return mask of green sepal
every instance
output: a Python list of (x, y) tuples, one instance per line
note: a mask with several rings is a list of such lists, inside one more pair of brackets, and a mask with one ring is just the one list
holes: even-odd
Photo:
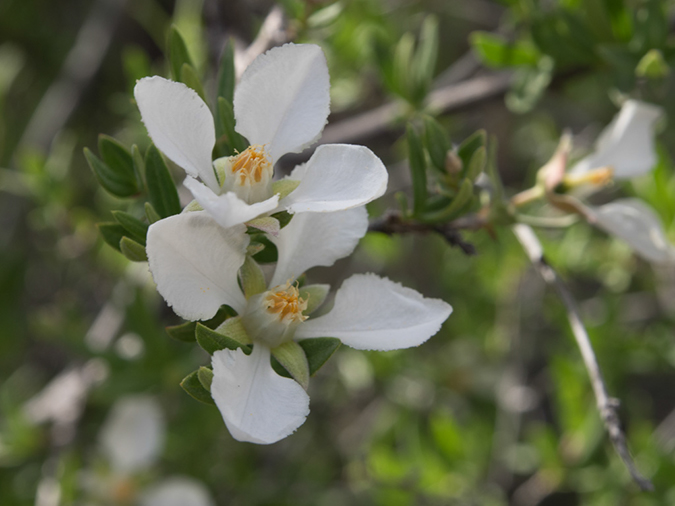
[(487, 135), (485, 130), (478, 130), (462, 142), (457, 149), (457, 154), (462, 162), (463, 171), (468, 166), (475, 151), (479, 149), (481, 146), (485, 146), (487, 142)]
[(152, 224), (162, 219), (161, 217), (154, 208), (150, 202), (145, 202), (144, 206), (146, 218), (147, 218), (149, 223)]
[(272, 218), (276, 219), (279, 223), (279, 228), (282, 229), (289, 224), (293, 217), (294, 216), (286, 211), (281, 211), (271, 215)]
[(145, 161), (145, 172), (146, 180), (150, 202), (159, 215), (163, 218), (180, 213), (181, 209), (177, 190), (168, 168), (159, 150), (152, 144), (146, 152)]
[(265, 249), (265, 245), (258, 242), (251, 242), (247, 248), (246, 253), (247, 256), (252, 256), (256, 255)]
[(229, 146), (237, 152), (242, 152), (249, 146), (243, 137), (235, 131), (235, 120), (232, 102), (227, 101), (224, 97), (219, 97), (217, 106), (218, 112), (217, 118), (221, 123), (222, 130), (227, 137)]
[(281, 227), (279, 222), (276, 218), (269, 216), (261, 217), (246, 222), (246, 225), (255, 229), (255, 233), (262, 232), (270, 234), (274, 236), (278, 235)]
[(127, 231), (130, 238), (145, 246), (146, 242), (146, 237), (149, 225), (139, 220), (130, 214), (123, 211), (116, 210), (111, 212), (116, 221)]
[(478, 177), (486, 168), (487, 156), (487, 150), (485, 146), (480, 146), (473, 154), (468, 165), (463, 168), (462, 172), (463, 172), (462, 176), (474, 182)]
[[(201, 323), (196, 323), (196, 330), (195, 334), (197, 342), (200, 346), (211, 355), (217, 351), (224, 349), (235, 350), (242, 347), (247, 354), (250, 350), (249, 345), (251, 341), (246, 334), (238, 316), (227, 320), (214, 331)], [(227, 322), (232, 322), (227, 325)]]
[(167, 47), (168, 51), (168, 55), (170, 63), (172, 76), (175, 81), (181, 81), (181, 71), (184, 64), (192, 65), (192, 63), (184, 40), (175, 26), (171, 26), (168, 37)]
[(298, 290), (301, 298), (307, 301), (307, 307), (303, 313), (305, 315), (309, 315), (317, 309), (325, 300), (330, 290), (330, 285), (326, 284), (314, 284), (303, 286)]
[(209, 367), (202, 366), (197, 371), (199, 380), (201, 384), (204, 388), (206, 390), (210, 393), (213, 376), (213, 372)]
[(131, 197), (137, 193), (138, 189), (133, 172), (131, 174), (121, 173), (114, 170), (90, 151), (88, 148), (84, 148), (84, 154), (87, 161), (100, 185), (109, 193), (118, 197)]
[(295, 380), (307, 391), (309, 384), (309, 379), (310, 375), (308, 361), (303, 349), (296, 341), (289, 341), (271, 350), (272, 355), (279, 363), (291, 376)]
[(195, 336), (196, 326), (196, 322), (185, 322), (178, 325), (171, 326), (167, 326), (165, 329), (168, 335), (172, 338), (179, 341), (184, 342), (195, 342), (196, 338)]
[(239, 276), (244, 293), (247, 299), (253, 296), (261, 293), (265, 291), (267, 287), (266, 286), (265, 277), (258, 263), (250, 256), (246, 256), (245, 261), (239, 271)]
[(428, 116), (424, 118), (425, 130), (425, 144), (433, 167), (443, 174), (446, 174), (446, 157), (451, 148), (451, 144), (446, 133), (438, 122), (433, 118)]
[(284, 198), (297, 188), (301, 181), (287, 178), (284, 178), (279, 180), (272, 183), (272, 194), (279, 194), (279, 198), (280, 200)]
[(102, 237), (105, 242), (116, 250), (121, 252), (120, 243), (126, 232), (124, 228), (117, 223), (111, 222), (105, 222), (101, 223), (98, 223), (97, 226)]
[(188, 212), (201, 211), (204, 209), (203, 208), (196, 200), (192, 200), (191, 202), (186, 205), (183, 211), (184, 212)]
[(263, 234), (259, 234), (255, 236), (255, 242), (263, 245), (264, 249), (254, 255), (254, 259), (259, 263), (272, 263), (278, 261), (278, 251), (275, 245), (267, 238)]
[(205, 103), (206, 101), (206, 97), (204, 89), (201, 81), (196, 71), (192, 65), (187, 63), (184, 63), (181, 68), (180, 81), (196, 92)]
[(336, 338), (327, 337), (304, 339), (297, 342), (303, 349), (307, 358), (309, 368), (310, 376), (312, 376), (320, 369), (342, 344), (340, 340)]
[(214, 405), (215, 403), (212, 398), (210, 393), (202, 384), (199, 378), (199, 370), (192, 372), (181, 381), (180, 385), (186, 393), (187, 393), (196, 400), (206, 404)]
[(136, 262), (143, 262), (148, 260), (145, 248), (143, 245), (126, 236), (120, 240), (120, 250), (122, 253), (128, 260)]
[(218, 77), (218, 89), (217, 96), (223, 98), (230, 103), (233, 103), (234, 90), (235, 84), (234, 49), (234, 40), (230, 38), (225, 45), (221, 59)]
[(427, 197), (426, 161), (421, 141), (418, 135), (416, 134), (412, 125), (408, 123), (407, 130), (407, 137), (409, 153), (409, 160), (413, 189), (413, 211), (415, 215), (421, 214), (424, 209)]

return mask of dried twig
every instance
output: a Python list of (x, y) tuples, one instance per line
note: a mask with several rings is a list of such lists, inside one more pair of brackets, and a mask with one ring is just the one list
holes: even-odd
[(522, 224), (518, 224), (513, 227), (514, 233), (536, 269), (547, 284), (554, 288), (565, 306), (569, 322), (575, 339), (579, 348), (592, 385), (598, 410), (617, 453), (624, 463), (633, 479), (642, 490), (648, 491), (653, 490), (653, 485), (647, 478), (643, 477), (637, 469), (628, 449), (624, 432), (622, 431), (617, 411), (619, 405), (619, 401), (608, 396), (607, 391), (590, 339), (581, 319), (579, 308), (572, 294), (553, 268), (546, 262), (541, 244), (530, 226)]

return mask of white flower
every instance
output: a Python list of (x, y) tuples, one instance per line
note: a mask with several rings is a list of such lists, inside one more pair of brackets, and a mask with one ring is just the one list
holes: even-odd
[(180, 476), (171, 476), (151, 485), (145, 490), (140, 489), (134, 476), (151, 468), (160, 456), (165, 437), (165, 420), (159, 404), (153, 397), (145, 395), (132, 395), (121, 398), (114, 404), (99, 434), (101, 449), (111, 467), (111, 474), (106, 476), (93, 472), (85, 473), (85, 485), (90, 492), (108, 504), (110, 500), (126, 504), (139, 504), (143, 506), (215, 506), (208, 491), (202, 483), (192, 478)]
[(213, 116), (207, 106), (195, 92), (183, 84), (156, 76), (138, 81), (134, 93), (144, 123), (152, 140), (161, 151), (190, 175), (184, 183), (199, 204), (222, 226), (226, 228), (249, 221), (261, 215), (281, 210), (292, 213), (309, 212), (327, 212), (352, 208), (369, 202), (383, 194), (387, 183), (387, 171), (381, 161), (368, 148), (351, 145), (320, 145), (308, 162), (294, 171), (285, 190), (272, 191), (273, 166), (283, 154), (301, 152), (319, 138), (329, 113), (329, 76), (324, 54), (318, 46), (287, 44), (272, 49), (257, 58), (245, 71), (234, 94), (234, 112), (237, 132), (247, 138), (251, 145), (244, 152), (212, 162), (212, 151), (216, 142)]
[[(645, 174), (653, 168), (657, 160), (654, 139), (654, 126), (663, 113), (660, 107), (635, 100), (627, 100), (613, 120), (599, 136), (594, 152), (577, 163), (569, 172), (572, 181), (601, 184), (613, 177), (617, 179), (627, 179)], [(575, 204), (590, 222), (612, 235), (616, 236), (630, 245), (638, 255), (651, 262), (660, 263), (672, 261), (675, 257), (673, 246), (668, 242), (661, 221), (651, 208), (637, 199), (620, 199), (601, 206), (589, 206), (579, 202)]]
[[(253, 344), (252, 354), (248, 355), (241, 349), (215, 351), (212, 361), (214, 375), (210, 391), (234, 439), (263, 444), (273, 443), (291, 434), (303, 423), (309, 411), (309, 396), (298, 382), (278, 375), (269, 364), (272, 350), (291, 341), (320, 337), (337, 337), (344, 343), (358, 349), (390, 350), (417, 346), (435, 334), (453, 309), (441, 300), (424, 298), (418, 292), (372, 274), (356, 275), (346, 280), (336, 294), (334, 307), (328, 314), (316, 318), (303, 314), (308, 304), (292, 281), (313, 266), (330, 266), (338, 259), (350, 254), (367, 229), (367, 214), (363, 206), (333, 213), (305, 213), (297, 216), (272, 239), (278, 250), (278, 262), (266, 290), (246, 298), (236, 282), (237, 269), (244, 263), (248, 238), (241, 226), (223, 230), (204, 211), (177, 215), (153, 224), (148, 235), (148, 253), (152, 272), (160, 292), (178, 315), (192, 320), (212, 317), (221, 304), (227, 304), (237, 311), (242, 325)], [(318, 291), (328, 292), (326, 285), (314, 285)], [(161, 251), (155, 251), (155, 245), (160, 245)]]

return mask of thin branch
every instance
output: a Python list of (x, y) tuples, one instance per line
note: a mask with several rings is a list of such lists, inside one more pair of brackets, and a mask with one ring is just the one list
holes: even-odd
[(616, 399), (609, 397), (596, 357), (587, 332), (581, 319), (579, 308), (572, 294), (553, 268), (545, 260), (541, 244), (530, 226), (522, 224), (518, 224), (513, 227), (514, 233), (534, 266), (546, 283), (556, 290), (566, 309), (568, 318), (573, 334), (581, 353), (595, 395), (597, 407), (608, 433), (613, 446), (624, 463), (633, 479), (643, 491), (653, 491), (653, 484), (638, 471), (627, 447), (626, 438), (621, 428), (617, 410), (620, 402)]

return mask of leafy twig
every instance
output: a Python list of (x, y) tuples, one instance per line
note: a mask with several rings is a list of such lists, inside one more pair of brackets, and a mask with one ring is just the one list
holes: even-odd
[(554, 288), (565, 306), (569, 323), (580, 351), (592, 385), (598, 410), (617, 453), (624, 463), (633, 479), (642, 490), (648, 491), (653, 490), (653, 485), (647, 478), (643, 477), (637, 469), (628, 449), (625, 435), (621, 428), (617, 410), (619, 405), (619, 401), (608, 396), (606, 387), (592, 346), (587, 332), (581, 319), (579, 308), (572, 294), (553, 268), (545, 260), (541, 244), (530, 226), (523, 224), (518, 224), (513, 227), (514, 233), (536, 269), (547, 284)]

